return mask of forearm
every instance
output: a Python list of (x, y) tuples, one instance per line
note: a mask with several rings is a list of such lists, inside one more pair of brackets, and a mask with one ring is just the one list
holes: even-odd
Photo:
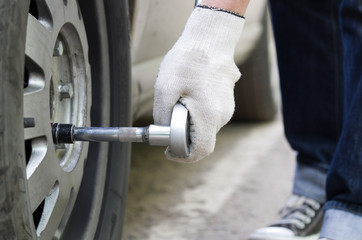
[(220, 8), (234, 12), (235, 12), (241, 15), (244, 15), (245, 13), (250, 0), (202, 0), (202, 4), (207, 6)]

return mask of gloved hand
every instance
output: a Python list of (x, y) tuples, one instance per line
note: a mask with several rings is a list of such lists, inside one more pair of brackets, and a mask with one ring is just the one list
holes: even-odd
[(245, 18), (221, 11), (196, 7), (193, 11), (186, 25), (182, 35), (165, 57), (161, 64), (155, 87), (155, 95), (153, 113), (155, 124), (169, 125), (173, 106), (179, 101), (189, 110), (190, 117), (190, 155), (186, 158), (173, 157), (167, 148), (165, 153), (168, 159), (177, 161), (190, 162), (200, 160), (213, 152), (217, 133), (231, 118), (235, 107), (233, 91), (235, 82), (240, 78), (240, 73), (233, 60), (234, 50), (241, 34)]

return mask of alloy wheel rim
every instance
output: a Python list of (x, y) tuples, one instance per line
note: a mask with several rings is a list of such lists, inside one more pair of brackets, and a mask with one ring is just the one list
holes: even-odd
[(28, 183), (29, 200), (38, 236), (46, 238), (60, 238), (71, 213), (81, 182), (88, 149), (88, 143), (76, 143), (72, 145), (54, 145), (51, 133), (51, 124), (55, 122), (72, 123), (78, 126), (89, 125), (91, 100), (91, 88), (90, 67), (88, 61), (88, 47), (84, 25), (80, 11), (76, 1), (55, 1), (48, 0), (39, 2), (33, 1), (28, 16), (25, 56), (26, 55), (24, 86), (24, 117), (34, 118), (35, 126), (24, 130), (27, 166), (26, 171)]

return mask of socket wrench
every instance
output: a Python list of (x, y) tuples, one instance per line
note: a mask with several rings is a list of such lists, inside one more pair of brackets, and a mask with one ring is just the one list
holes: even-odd
[(190, 142), (189, 133), (189, 118), (188, 110), (181, 104), (177, 103), (173, 109), (170, 126), (150, 125), (146, 127), (77, 127), (72, 124), (53, 123), (52, 128), (53, 142), (56, 144), (71, 144), (77, 141), (113, 142), (143, 142), (153, 146), (169, 146), (171, 154), (178, 157), (187, 157), (189, 154), (189, 146)]

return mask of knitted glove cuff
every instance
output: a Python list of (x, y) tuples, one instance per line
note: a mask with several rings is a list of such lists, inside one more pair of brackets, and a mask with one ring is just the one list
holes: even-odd
[(179, 45), (189, 50), (206, 52), (211, 56), (218, 56), (223, 51), (222, 55), (233, 56), (237, 44), (242, 32), (245, 20), (245, 19), (228, 13), (223, 11), (214, 10), (210, 8), (195, 7), (185, 27), (184, 31), (175, 46), (176, 47)]
[(235, 12), (221, 8), (214, 7), (210, 6), (202, 5), (197, 5), (196, 7), (207, 9), (213, 10), (215, 11), (219, 11), (228, 13), (241, 18), (245, 19), (245, 16), (239, 14)]

